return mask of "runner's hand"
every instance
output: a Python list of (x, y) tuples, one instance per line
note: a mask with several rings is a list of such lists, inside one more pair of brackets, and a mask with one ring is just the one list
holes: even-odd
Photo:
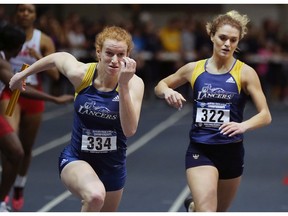
[(186, 102), (186, 99), (178, 92), (170, 88), (168, 88), (164, 93), (164, 97), (166, 101), (170, 106), (174, 107), (179, 110), (182, 109), (183, 105), (183, 102)]
[(23, 81), (22, 78), (20, 74), (21, 73), (17, 73), (10, 79), (9, 86), (9, 87), (12, 91), (17, 89), (21, 91), (25, 91), (26, 84), (24, 79)]
[(128, 57), (124, 57), (122, 61), (121, 62), (121, 69), (119, 73), (118, 81), (120, 85), (123, 84), (128, 84), (129, 80), (133, 77), (136, 71), (136, 61), (133, 59)]

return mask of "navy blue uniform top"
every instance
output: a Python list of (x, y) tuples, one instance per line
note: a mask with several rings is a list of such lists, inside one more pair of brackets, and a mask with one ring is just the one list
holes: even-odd
[(244, 108), (247, 100), (247, 96), (241, 88), (241, 73), (243, 62), (236, 60), (235, 61), (232, 68), (227, 73), (221, 74), (213, 74), (206, 71), (207, 59), (197, 62), (191, 78), (191, 84), (193, 91), (193, 97), (194, 101), (193, 106), (193, 120), (190, 132), (189, 134), (191, 143), (192, 142), (207, 144), (224, 144), (242, 141), (243, 139), (243, 134), (236, 135), (232, 137), (229, 137), (220, 133), (219, 127), (225, 122), (242, 122)]
[(91, 64), (80, 87), (76, 92), (74, 104), (74, 118), (71, 142), (66, 148), (65, 152), (74, 156), (80, 159), (85, 160), (98, 166), (101, 166), (104, 173), (110, 173), (115, 170), (125, 167), (126, 154), (127, 144), (126, 146), (127, 138), (123, 132), (120, 121), (119, 110), (119, 96), (116, 86), (114, 90), (107, 92), (102, 92), (96, 89), (92, 84), (95, 76), (97, 72), (96, 68), (96, 64)]

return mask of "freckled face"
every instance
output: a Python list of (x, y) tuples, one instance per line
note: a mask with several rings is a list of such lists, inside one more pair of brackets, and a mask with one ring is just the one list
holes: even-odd
[(97, 56), (99, 60), (99, 64), (102, 64), (102, 69), (103, 67), (106, 72), (113, 74), (111, 73), (117, 73), (120, 71), (121, 65), (121, 61), (123, 61), (123, 58), (127, 56), (127, 48), (128, 48), (127, 44), (123, 41), (119, 41), (110, 39), (106, 39), (104, 42), (102, 50), (97, 50)]
[(223, 57), (228, 57), (232, 56), (238, 45), (239, 41), (240, 31), (236, 28), (228, 24), (219, 27), (214, 36), (211, 37), (211, 39), (214, 45), (214, 54), (219, 55)]

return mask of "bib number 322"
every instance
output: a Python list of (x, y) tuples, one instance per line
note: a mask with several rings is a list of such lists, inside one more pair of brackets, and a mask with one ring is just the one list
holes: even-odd
[(197, 108), (196, 117), (196, 123), (198, 126), (211, 127), (218, 127), (222, 124), (230, 121), (230, 106), (226, 104), (212, 104), (206, 103), (208, 104), (203, 103), (199, 103)]

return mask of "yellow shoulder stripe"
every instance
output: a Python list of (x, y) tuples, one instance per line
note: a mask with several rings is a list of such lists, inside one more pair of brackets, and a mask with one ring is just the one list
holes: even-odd
[(236, 82), (238, 89), (239, 94), (241, 90), (241, 71), (243, 66), (243, 62), (242, 62), (239, 60), (238, 59), (230, 73), (232, 75)]
[(77, 96), (79, 92), (92, 84), (92, 81), (94, 73), (97, 63), (91, 63), (89, 66), (88, 70), (87, 70), (80, 86), (76, 89), (75, 93), (75, 97)]
[(197, 62), (195, 67), (192, 73), (191, 80), (191, 84), (192, 88), (193, 88), (195, 81), (198, 76), (205, 71), (205, 65), (206, 59), (202, 59), (204, 60), (201, 60)]

